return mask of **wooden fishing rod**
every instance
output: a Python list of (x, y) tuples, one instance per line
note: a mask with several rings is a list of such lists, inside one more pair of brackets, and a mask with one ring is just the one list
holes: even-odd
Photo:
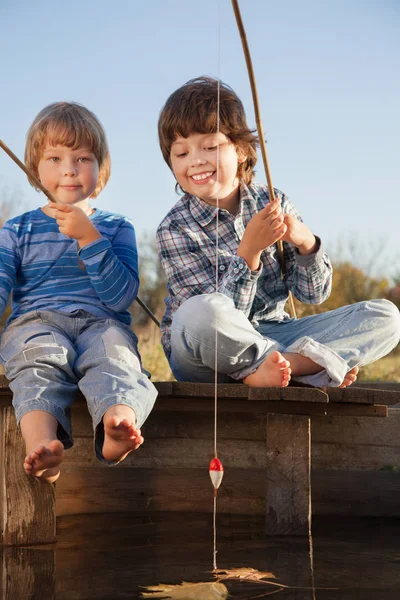
[[(46, 189), (35, 175), (27, 168), (25, 164), (21, 162), (18, 158), (4, 142), (0, 138), (0, 146), (6, 153), (22, 170), (35, 185), (39, 189), (43, 192), (50, 201), (55, 203), (57, 202), (50, 192)], [(135, 299), (139, 305), (148, 315), (156, 324), (160, 328), (160, 323), (152, 312), (138, 296)]]
[[(238, 0), (231, 0), (241, 40), (245, 58), (253, 100), (254, 110), (257, 129), (261, 153), (268, 186), (269, 194), (271, 203), (275, 200), (274, 188), (272, 182), (267, 153), (264, 132), (262, 122), (255, 76), (250, 52), (239, 6)], [(278, 258), (282, 275), (283, 276), (285, 272), (283, 245), (282, 240), (277, 241)], [(289, 295), (288, 299), (289, 305), (289, 311), (292, 316), (296, 318), (296, 313), (291, 292), (289, 290)]]

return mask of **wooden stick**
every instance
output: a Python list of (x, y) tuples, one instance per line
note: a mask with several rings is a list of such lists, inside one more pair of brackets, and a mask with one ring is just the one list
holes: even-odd
[(143, 301), (142, 302), (138, 296), (137, 295), (136, 300), (138, 303), (158, 327), (160, 328), (160, 323), (156, 317), (151, 310), (147, 307)]
[[(273, 203), (275, 199), (274, 189), (271, 176), (266, 148), (264, 132), (262, 123), (255, 77), (251, 56), (244, 27), (238, 2), (237, 0), (231, 0), (241, 40), (246, 62), (252, 94), (257, 129), (262, 157), (269, 191), (270, 199)], [(282, 240), (277, 241), (278, 258), (281, 270), (282, 277), (285, 273), (283, 246)], [(289, 292), (288, 303), (289, 301), (289, 311), (292, 316), (296, 318), (296, 313), (291, 292)]]
[(19, 167), (21, 168), (31, 181), (33, 181), (36, 187), (40, 189), (47, 197), (51, 202), (56, 202), (55, 198), (49, 192), (41, 183), (35, 176), (33, 173), (28, 170), (24, 163), (21, 162), (18, 158), (0, 138), (0, 146)]
[[(0, 138), (0, 146), (8, 155), (24, 172), (47, 197), (50, 201), (56, 203), (56, 200), (51, 194), (31, 172), (27, 168)], [(143, 303), (137, 295), (136, 300), (138, 303), (145, 311), (156, 324), (160, 327), (160, 323), (150, 309)]]

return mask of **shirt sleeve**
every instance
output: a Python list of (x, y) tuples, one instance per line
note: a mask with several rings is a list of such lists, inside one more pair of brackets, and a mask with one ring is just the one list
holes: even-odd
[[(205, 247), (189, 235), (177, 223), (171, 223), (166, 227), (161, 226), (157, 232), (157, 246), (162, 266), (168, 279), (168, 286), (177, 306), (192, 296), (216, 292), (216, 267), (215, 246)], [(233, 300), (236, 307), (249, 315), (256, 291), (257, 283), (261, 270), (253, 272), (249, 269), (245, 260), (241, 257), (220, 251), (218, 255), (218, 291), (224, 294)]]
[(81, 249), (78, 254), (84, 264), (92, 285), (101, 301), (109, 308), (115, 312), (119, 312), (128, 308), (136, 298), (139, 286), (138, 265), (138, 258), (135, 234), (133, 226), (127, 219), (121, 225), (111, 241), (103, 236)]
[(20, 266), (21, 261), (17, 246), (16, 236), (11, 226), (6, 223), (0, 231), (0, 315), (2, 315), (7, 305), (10, 294), (16, 283), (17, 272)]
[[(316, 236), (317, 243), (317, 249), (313, 254), (304, 256), (299, 253), (297, 249), (291, 244), (284, 242), (285, 280), (288, 288), (299, 301), (308, 304), (319, 304), (325, 301), (330, 295), (332, 284), (332, 266), (329, 258), (323, 249), (321, 240)], [(301, 221), (302, 219), (297, 211), (285, 195), (282, 195), (282, 206), (283, 212), (293, 215)]]

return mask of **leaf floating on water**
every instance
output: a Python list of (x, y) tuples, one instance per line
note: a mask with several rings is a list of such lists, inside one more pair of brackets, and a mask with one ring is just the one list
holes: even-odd
[(217, 582), (204, 582), (196, 583), (182, 582), (182, 584), (175, 585), (161, 584), (154, 586), (146, 586), (146, 591), (141, 593), (143, 598), (160, 598), (178, 600), (225, 600), (228, 596), (228, 591), (224, 584)]
[(242, 568), (226, 569), (219, 569), (215, 571), (216, 576), (220, 581), (226, 579), (237, 579), (244, 580), (257, 581), (265, 579), (276, 579), (275, 575), (270, 572), (262, 572), (252, 568), (248, 567), (240, 567)]

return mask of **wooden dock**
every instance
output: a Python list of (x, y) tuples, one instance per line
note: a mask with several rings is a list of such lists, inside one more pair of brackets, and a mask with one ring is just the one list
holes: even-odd
[[(219, 384), (218, 389), (218, 455), (225, 467), (224, 479), (218, 494), (218, 512), (225, 514), (265, 515), (267, 534), (309, 534), (312, 514), (400, 515), (400, 445), (399, 439), (400, 411), (387, 407), (400, 402), (400, 391), (357, 388), (253, 388), (240, 384)], [(94, 513), (139, 512), (146, 514), (163, 511), (212, 512), (212, 487), (208, 473), (208, 464), (213, 455), (213, 420), (214, 384), (193, 384), (173, 382), (156, 383), (159, 393), (155, 408), (143, 428), (146, 443), (117, 467), (106, 467), (94, 457), (92, 427), (84, 399), (78, 395), (72, 413), (75, 446), (66, 453), (61, 476), (56, 485), (43, 484), (25, 475), (22, 468), (24, 446), (15, 422), (8, 383), (4, 379), (0, 391), (1, 432), (0, 449), (2, 465), (1, 506), (2, 544), (7, 545), (49, 543), (55, 540), (56, 516)]]

